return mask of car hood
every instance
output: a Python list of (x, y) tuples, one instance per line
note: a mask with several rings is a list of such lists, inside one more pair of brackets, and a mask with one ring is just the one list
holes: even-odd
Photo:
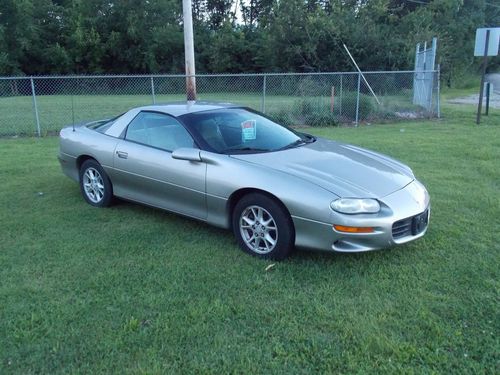
[(341, 197), (352, 197), (381, 198), (402, 188), (415, 179), (409, 167), (389, 157), (358, 147), (320, 138), (315, 141), (316, 142), (298, 147), (275, 152), (251, 154), (232, 154), (233, 158), (281, 171), (286, 173), (309, 181)]

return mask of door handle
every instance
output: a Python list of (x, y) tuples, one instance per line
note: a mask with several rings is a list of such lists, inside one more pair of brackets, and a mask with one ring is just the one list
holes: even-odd
[(126, 152), (120, 151), (116, 151), (116, 153), (119, 158), (126, 159), (128, 158), (128, 153)]

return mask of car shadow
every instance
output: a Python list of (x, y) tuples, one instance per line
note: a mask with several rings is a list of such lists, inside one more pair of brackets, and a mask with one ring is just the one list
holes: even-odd
[[(221, 236), (225, 238), (225, 242), (233, 244), (235, 249), (239, 249), (236, 241), (231, 231), (227, 229), (219, 228), (202, 221), (154, 207), (122, 199), (115, 198), (113, 204), (110, 208), (117, 211), (128, 210), (133, 211), (134, 213), (150, 217), (155, 217), (161, 220), (167, 220), (174, 224), (184, 227), (188, 230), (195, 230), (197, 233), (204, 232), (208, 235), (215, 236)], [(392, 257), (402, 249), (400, 248), (389, 248), (384, 250), (355, 253), (346, 253), (315, 250), (303, 248), (295, 248), (291, 255), (285, 262), (300, 263), (319, 263), (326, 264), (330, 263), (338, 265), (341, 263), (351, 264), (361, 262), (380, 262), (387, 258)], [(241, 251), (241, 256), (248, 256), (248, 255)]]

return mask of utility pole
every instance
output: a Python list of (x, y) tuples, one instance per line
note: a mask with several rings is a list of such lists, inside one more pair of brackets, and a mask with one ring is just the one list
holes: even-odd
[(196, 101), (196, 92), (195, 69), (194, 48), (193, 33), (192, 10), (192, 0), (183, 0), (183, 15), (184, 35), (185, 57), (186, 86), (187, 101)]

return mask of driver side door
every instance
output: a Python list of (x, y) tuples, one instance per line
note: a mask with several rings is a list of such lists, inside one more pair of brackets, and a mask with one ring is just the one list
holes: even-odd
[(114, 154), (113, 186), (115, 195), (127, 199), (139, 202), (203, 220), (207, 217), (205, 184), (207, 165), (202, 162), (172, 159), (172, 151), (181, 147), (196, 147), (194, 141), (183, 125), (173, 117), (158, 112), (142, 111), (128, 125), (125, 136), (117, 145)]

